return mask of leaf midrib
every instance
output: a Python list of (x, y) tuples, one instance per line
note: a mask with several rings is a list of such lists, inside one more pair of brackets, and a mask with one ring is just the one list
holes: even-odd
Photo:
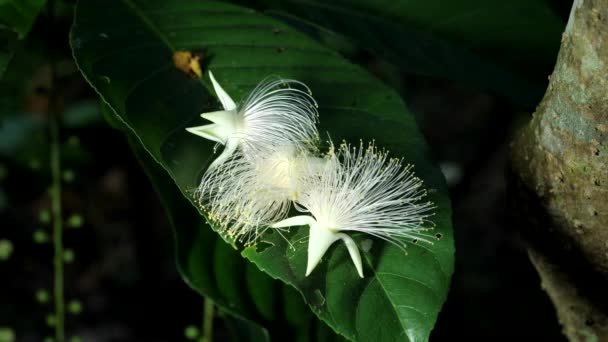
[(121, 0), (125, 5), (132, 9), (134, 13), (144, 24), (150, 31), (157, 35), (160, 40), (168, 47), (171, 52), (177, 51), (170, 41), (158, 29), (154, 24), (136, 4), (131, 0)]

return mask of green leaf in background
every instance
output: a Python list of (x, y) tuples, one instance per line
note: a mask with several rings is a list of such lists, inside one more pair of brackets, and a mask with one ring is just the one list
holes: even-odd
[(2, 28), (9, 29), (17, 33), (19, 39), (23, 39), (29, 31), (36, 17), (46, 1), (44, 0), (0, 0), (0, 24)]
[(45, 4), (45, 0), (0, 0), (0, 77), (3, 74), (20, 40), (23, 40), (29, 31), (37, 15)]
[[(205, 168), (213, 158), (213, 144), (186, 132), (184, 128), (201, 124), (199, 113), (219, 109), (219, 104), (210, 91), (211, 87), (207, 79), (194, 79), (174, 66), (172, 56), (175, 51), (184, 50), (204, 53), (204, 63), (234, 99), (242, 99), (263, 78), (272, 74), (300, 80), (308, 84), (318, 102), (321, 115), (321, 132), (329, 132), (334, 141), (345, 139), (352, 142), (375, 139), (377, 143), (416, 166), (416, 172), (433, 191), (430, 197), (438, 207), (436, 219), (438, 239), (431, 245), (411, 244), (407, 255), (394, 246), (366, 236), (353, 236), (363, 249), (365, 279), (359, 278), (343, 246), (333, 246), (310, 278), (305, 276), (307, 230), (294, 228), (286, 237), (295, 249), (277, 233), (266, 234), (258, 249), (250, 247), (241, 252), (260, 269), (295, 288), (318, 317), (339, 333), (352, 340), (374, 341), (427, 340), (448, 292), (454, 254), (450, 205), (444, 180), (438, 168), (431, 162), (428, 149), (411, 115), (396, 93), (358, 67), (347, 62), (337, 54), (284, 24), (247, 9), (223, 3), (188, 1), (81, 0), (78, 5), (70, 40), (75, 59), (84, 75), (146, 151), (164, 170), (162, 175), (192, 203), (191, 190), (196, 187)], [(207, 240), (198, 245), (189, 242), (209, 233), (201, 217), (174, 222), (177, 233), (189, 237), (184, 245), (178, 242), (178, 255), (193, 256), (198, 263), (224, 263), (214, 265), (215, 273), (209, 273), (210, 268), (196, 267), (181, 272), (192, 285), (212, 276), (226, 284), (215, 295), (239, 296), (244, 274), (231, 274), (231, 263), (239, 263), (229, 254), (223, 254)], [(269, 315), (276, 313), (272, 308), (261, 308), (260, 303), (228, 303)], [(298, 320), (303, 314), (295, 309), (292, 314), (284, 313), (286, 320)]]
[(381, 56), (405, 72), (448, 79), (496, 93), (519, 105), (535, 106), (543, 95), (547, 76), (551, 71), (556, 57), (564, 24), (552, 10), (546, 0), (449, 0), (400, 1), (386, 0), (339, 0), (330, 2), (318, 0), (287, 0), (283, 1), (253, 1), (259, 9), (281, 18), (293, 25), (307, 27), (308, 32), (322, 39), (328, 30), (345, 36), (360, 46)]

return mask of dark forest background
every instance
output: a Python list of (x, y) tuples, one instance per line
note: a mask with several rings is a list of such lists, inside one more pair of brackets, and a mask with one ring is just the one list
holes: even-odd
[[(65, 278), (68, 313), (65, 328), (86, 341), (187, 341), (186, 327), (200, 327), (204, 300), (186, 285), (177, 272), (174, 261), (171, 228), (155, 191), (131, 150), (125, 136), (104, 121), (98, 98), (74, 65), (68, 41), (74, 1), (58, 1), (56, 14), (52, 18), (44, 11), (39, 15), (26, 41), (17, 51), (1, 81), (0, 106), (0, 235), (2, 255), (0, 268), (0, 342), (8, 342), (7, 328), (12, 330), (19, 341), (40, 341), (52, 334), (52, 306), (48, 299), (52, 286), (52, 246), (49, 242), (49, 185), (48, 148), (45, 118), (49, 103), (49, 55), (61, 65), (58, 74), (65, 113), (61, 135), (64, 139), (63, 154), (64, 207), (66, 220), (65, 244), (67, 248)], [(529, 117), (534, 109), (515, 105), (501, 97), (460, 83), (400, 72), (363, 49), (356, 49), (347, 56), (399, 90), (412, 111), (448, 181), (453, 205), (456, 248), (456, 267), (450, 292), (431, 337), (435, 341), (460, 340), (519, 340), (523, 339), (563, 340), (555, 313), (527, 256), (525, 246), (508, 211), (505, 175), (509, 142), (514, 130)], [(555, 46), (551, 59), (547, 59), (542, 67), (528, 71), (544, 81), (551, 72), (559, 46)], [(229, 340), (230, 332), (220, 314), (214, 321), (216, 341)], [(551, 8), (566, 22), (572, 1), (551, 1)]]

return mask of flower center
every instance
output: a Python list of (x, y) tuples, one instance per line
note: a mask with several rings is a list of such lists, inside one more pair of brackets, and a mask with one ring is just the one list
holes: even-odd
[(297, 163), (296, 163), (286, 156), (274, 156), (269, 158), (258, 167), (258, 173), (265, 187), (277, 192), (277, 196), (292, 198), (297, 195), (297, 177), (295, 177), (297, 170), (295, 170)]

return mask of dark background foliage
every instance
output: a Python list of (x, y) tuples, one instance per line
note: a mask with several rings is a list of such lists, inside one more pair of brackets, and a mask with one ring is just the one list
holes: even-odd
[[(49, 231), (48, 223), (41, 222), (39, 214), (49, 208), (48, 187), (50, 183), (45, 124), (49, 92), (49, 62), (52, 57), (59, 64), (58, 85), (65, 113), (61, 135), (64, 140), (64, 170), (72, 170), (73, 177), (64, 174), (64, 201), (66, 216), (79, 213), (85, 220), (81, 228), (66, 231), (66, 245), (74, 251), (75, 261), (66, 265), (66, 292), (68, 298), (79, 298), (84, 309), (79, 315), (67, 315), (67, 330), (80, 336), (85, 341), (185, 341), (184, 328), (189, 325), (200, 325), (203, 299), (185, 284), (175, 269), (171, 229), (157, 195), (131, 150), (124, 135), (110, 127), (103, 119), (97, 97), (73, 65), (68, 39), (74, 2), (55, 2), (56, 12), (51, 20), (48, 11), (39, 15), (28, 37), (17, 49), (0, 85), (0, 239), (10, 240), (15, 250), (10, 258), (0, 262), (0, 326), (12, 328), (18, 336), (17, 341), (39, 341), (53, 333), (46, 320), (53, 307), (36, 300), (36, 291), (52, 287), (52, 245), (36, 243), (33, 237), (40, 231)], [(399, 91), (412, 111), (450, 185), (456, 246), (456, 267), (449, 296), (431, 336), (432, 340), (512, 340), (540, 338), (547, 340), (563, 339), (553, 310), (530, 263), (506, 206), (505, 172), (509, 139), (517, 124), (527, 119), (534, 106), (513, 102), (502, 96), (459, 81), (401, 71), (363, 47), (343, 52), (352, 61), (363, 66)], [(558, 49), (557, 44), (539, 64), (528, 70), (522, 67), (519, 73), (528, 73), (543, 86), (551, 71)], [(231, 332), (225, 320), (218, 316), (215, 321), (216, 341), (228, 340)], [(572, 1), (550, 1), (551, 8), (565, 21)], [(257, 2), (253, 7), (265, 6)]]

